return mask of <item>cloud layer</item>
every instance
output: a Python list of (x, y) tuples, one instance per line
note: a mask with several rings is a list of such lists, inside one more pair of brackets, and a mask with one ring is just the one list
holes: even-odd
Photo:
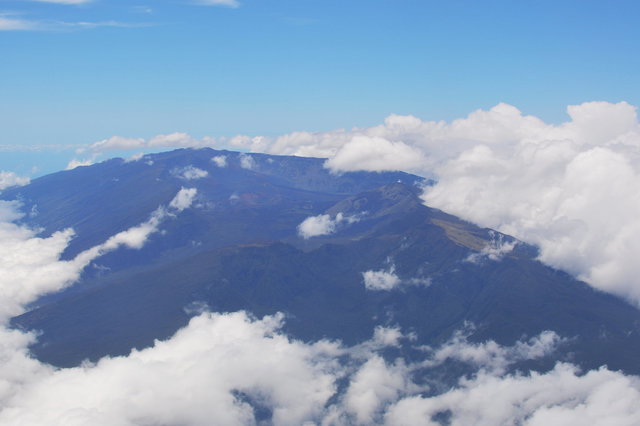
[[(161, 221), (192, 205), (197, 191), (183, 188), (166, 207), (159, 207), (146, 222), (122, 232), (68, 262), (59, 259), (72, 234), (71, 230), (40, 238), (31, 230), (14, 224), (20, 217), (17, 203), (0, 202), (0, 291), (4, 316), (0, 320), (0, 424), (107, 425), (170, 424), (207, 425), (213, 422), (230, 425), (255, 424), (266, 420), (275, 425), (320, 424), (333, 425), (387, 424), (392, 425), (429, 425), (445, 414), (453, 425), (476, 424), (636, 424), (640, 419), (640, 379), (603, 368), (582, 374), (572, 365), (560, 363), (547, 373), (507, 373), (510, 366), (519, 361), (549, 356), (564, 340), (553, 332), (547, 332), (505, 348), (492, 341), (470, 343), (462, 330), (438, 348), (416, 347), (424, 355), (409, 361), (382, 357), (384, 349), (412, 343), (413, 336), (393, 327), (376, 327), (370, 340), (351, 347), (332, 341), (303, 342), (289, 338), (282, 330), (284, 315), (278, 314), (257, 319), (244, 312), (226, 313), (200, 313), (170, 339), (155, 342), (154, 347), (72, 368), (56, 369), (32, 359), (27, 348), (38, 336), (6, 328), (6, 319), (39, 294), (68, 284), (91, 259), (120, 247), (141, 247), (149, 234), (158, 230)], [(440, 374), (430, 374), (452, 361), (470, 365), (473, 372), (460, 378), (458, 385), (444, 393), (430, 392)]]

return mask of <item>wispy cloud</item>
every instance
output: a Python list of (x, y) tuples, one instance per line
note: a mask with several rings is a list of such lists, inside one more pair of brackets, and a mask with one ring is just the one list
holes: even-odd
[(33, 0), (31, 1), (36, 1), (42, 3), (47, 3), (66, 4), (70, 4), (74, 5), (79, 4), (85, 4), (93, 2), (93, 0)]
[(58, 27), (57, 29), (71, 28), (84, 29), (90, 29), (103, 27), (126, 28), (139, 28), (152, 26), (154, 24), (148, 23), (122, 22), (120, 21), (111, 20), (107, 21), (102, 21), (92, 22), (88, 21), (68, 22), (58, 22), (50, 24), (52, 28), (56, 26)]
[(130, 9), (133, 11), (137, 13), (149, 14), (153, 13), (153, 9), (152, 8), (147, 6), (140, 5), (138, 6), (134, 6)]
[(0, 31), (17, 31), (32, 30), (36, 29), (37, 23), (32, 21), (16, 18), (12, 18), (11, 15), (5, 14), (0, 14)]
[(223, 6), (227, 7), (236, 8), (240, 6), (239, 2), (235, 0), (199, 0), (195, 2), (195, 4), (209, 6)]
[(123, 22), (114, 20), (102, 21), (63, 21), (26, 19), (19, 17), (19, 13), (0, 13), (0, 31), (62, 31), (90, 29), (105, 27), (124, 28), (139, 28), (152, 26), (152, 23), (129, 22)]
[(85, 4), (93, 2), (93, 0), (31, 0), (33, 1), (49, 3), (61, 4), (70, 5), (78, 5)]

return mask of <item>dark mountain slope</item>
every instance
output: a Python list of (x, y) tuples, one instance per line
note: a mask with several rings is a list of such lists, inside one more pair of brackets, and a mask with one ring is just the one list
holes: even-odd
[[(497, 248), (514, 240), (490, 230), (482, 229), (421, 204), (415, 188), (404, 184), (392, 184), (343, 198), (325, 209), (330, 214), (360, 215), (359, 221), (339, 227), (335, 234), (305, 240), (296, 235), (296, 221), (284, 221), (283, 233), (289, 232), (281, 241), (266, 241), (211, 248), (167, 262), (122, 269), (104, 277), (87, 279), (82, 291), (46, 304), (15, 319), (16, 326), (43, 330), (34, 352), (39, 358), (58, 365), (75, 365), (84, 358), (95, 359), (106, 354), (126, 354), (131, 347), (144, 347), (184, 326), (195, 310), (204, 305), (215, 311), (247, 310), (258, 316), (282, 311), (288, 315), (286, 328), (293, 336), (307, 340), (326, 337), (352, 344), (368, 339), (376, 325), (399, 326), (418, 337), (411, 345), (438, 344), (470, 321), (476, 325), (471, 340), (493, 339), (504, 345), (551, 329), (567, 339), (557, 356), (591, 368), (606, 364), (611, 368), (640, 373), (635, 356), (640, 348), (640, 311), (617, 298), (593, 290), (585, 284), (535, 261), (536, 249), (521, 243), (499, 257)], [(401, 282), (391, 290), (366, 289), (363, 277), (364, 271), (394, 272)], [(264, 226), (278, 219), (275, 210), (269, 219)], [(406, 357), (413, 353), (410, 347), (403, 348)], [(175, 226), (190, 217), (176, 219)]]

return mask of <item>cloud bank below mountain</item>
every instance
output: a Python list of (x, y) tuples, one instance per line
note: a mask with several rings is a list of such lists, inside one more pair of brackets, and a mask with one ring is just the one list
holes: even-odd
[[(166, 207), (159, 207), (146, 222), (119, 233), (68, 262), (59, 259), (69, 241), (71, 230), (46, 237), (15, 223), (21, 216), (18, 203), (0, 203), (0, 251), (18, 256), (0, 256), (0, 291), (4, 313), (0, 328), (0, 424), (100, 425), (169, 424), (206, 425), (213, 419), (222, 424), (241, 425), (256, 423), (256, 416), (278, 425), (305, 424), (391, 424), (396, 425), (431, 424), (446, 412), (452, 424), (521, 422), (525, 424), (609, 423), (632, 424), (640, 421), (640, 379), (603, 368), (582, 374), (571, 364), (560, 363), (546, 373), (507, 373), (509, 366), (522, 360), (537, 359), (550, 355), (564, 340), (550, 331), (505, 348), (493, 341), (469, 342), (462, 331), (440, 346), (414, 348), (424, 355), (411, 361), (384, 359), (383, 350), (413, 341), (412, 336), (392, 327), (376, 327), (371, 339), (353, 347), (326, 340), (307, 343), (292, 339), (283, 332), (284, 316), (280, 314), (257, 319), (244, 312), (220, 314), (204, 312), (192, 318), (188, 325), (170, 338), (144, 350), (134, 350), (127, 356), (107, 358), (73, 368), (57, 369), (31, 358), (27, 347), (38, 338), (35, 334), (6, 328), (7, 319), (37, 295), (69, 284), (89, 262), (110, 250), (141, 247), (150, 233), (157, 231), (162, 221), (191, 206), (197, 191), (183, 188)], [(430, 372), (448, 362), (461, 362), (473, 368), (453, 389), (443, 393), (433, 392)]]

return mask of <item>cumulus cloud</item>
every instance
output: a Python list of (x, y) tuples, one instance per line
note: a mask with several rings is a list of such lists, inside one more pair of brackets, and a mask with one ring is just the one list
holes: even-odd
[(368, 359), (362, 366), (351, 378), (346, 392), (343, 398), (344, 411), (354, 417), (356, 424), (375, 424), (378, 419), (378, 415), (386, 404), (397, 401), (402, 396), (408, 393), (417, 393), (422, 389), (410, 380), (410, 369), (401, 359), (390, 365), (381, 356), (375, 355)]
[(217, 167), (223, 168), (227, 166), (227, 160), (226, 156), (222, 155), (217, 155), (219, 156), (215, 156), (211, 159)]
[(240, 166), (245, 169), (251, 170), (255, 168), (256, 164), (254, 159), (251, 155), (243, 153), (239, 155)]
[(299, 224), (297, 228), (299, 236), (305, 239), (318, 236), (329, 235), (335, 233), (339, 226), (343, 224), (350, 224), (359, 221), (359, 216), (347, 216), (342, 213), (338, 213), (335, 217), (332, 217), (328, 214), (308, 217), (303, 222)]
[[(5, 386), (0, 389), (0, 422), (8, 424), (120, 424), (210, 424), (212, 417), (223, 424), (240, 425), (255, 423), (256, 408), (268, 409), (273, 425), (305, 424), (378, 424), (386, 420), (388, 424), (428, 424), (431, 416), (448, 409), (460, 424), (475, 415), (508, 422), (533, 413), (549, 422), (548, 408), (564, 408), (563, 416), (582, 417), (599, 411), (604, 418), (615, 418), (591, 397), (599, 390), (603, 397), (610, 390), (625, 396), (625, 405), (631, 407), (639, 400), (637, 379), (602, 369), (586, 374), (596, 376), (584, 382), (572, 365), (560, 364), (547, 375), (499, 376), (494, 370), (482, 370), (449, 392), (428, 398), (420, 396), (429, 386), (416, 384), (414, 375), (423, 366), (398, 359), (389, 363), (373, 349), (363, 353), (362, 346), (352, 348), (325, 340), (307, 343), (291, 339), (281, 332), (284, 315), (278, 314), (257, 320), (242, 312), (219, 314), (204, 312), (193, 318), (187, 326), (165, 341), (158, 341), (150, 348), (132, 351), (128, 356), (101, 359), (98, 363), (57, 370), (39, 363), (28, 356), (24, 349), (35, 337), (15, 330), (2, 330), (0, 349), (11, 348), (7, 353), (12, 369), (0, 368), (0, 378)], [(492, 407), (481, 401), (482, 391), (491, 394)], [(624, 412), (618, 419), (630, 420), (632, 413)], [(584, 400), (584, 405), (573, 404), (569, 398)], [(345, 378), (347, 386), (342, 390), (337, 384)], [(491, 407), (505, 408), (492, 414)], [(535, 344), (526, 345), (529, 351)], [(567, 385), (562, 380), (574, 381)]]
[(545, 374), (533, 373), (526, 375), (516, 374), (503, 377), (484, 372), (472, 380), (462, 381), (461, 386), (444, 394), (432, 397), (410, 396), (399, 401), (386, 412), (385, 424), (403, 426), (440, 424), (433, 418), (445, 414), (452, 426), (473, 424), (480, 425), (513, 424), (536, 425), (598, 424), (602, 425), (625, 424), (637, 424), (640, 420), (640, 380), (636, 377), (631, 377), (603, 368), (591, 371), (583, 375), (572, 365), (558, 364), (553, 370)]
[(15, 186), (22, 186), (26, 185), (30, 183), (30, 177), (25, 177), (19, 176), (13, 172), (0, 171), (0, 190)]
[(437, 168), (438, 184), (425, 190), (424, 199), (426, 203), (485, 226), (494, 228), (541, 247), (541, 261), (568, 271), (598, 288), (640, 301), (640, 287), (634, 278), (640, 273), (638, 263), (630, 259), (640, 253), (640, 173), (640, 130), (634, 108), (626, 103), (612, 104), (598, 102), (574, 106), (569, 109), (572, 121), (558, 126), (539, 125), (518, 138), (476, 144), (444, 162)]
[(178, 212), (180, 212), (187, 208), (191, 206), (197, 194), (197, 188), (185, 188), (183, 187), (170, 202), (169, 207), (174, 209)]
[(327, 235), (333, 233), (335, 230), (336, 223), (335, 219), (332, 219), (330, 215), (326, 214), (306, 218), (302, 223), (298, 225), (298, 232), (300, 236), (306, 239), (316, 236)]
[(185, 180), (195, 180), (207, 177), (208, 175), (208, 171), (197, 168), (191, 165), (184, 167), (172, 170), (173, 174), (178, 177)]
[(408, 170), (421, 168), (425, 161), (424, 155), (417, 149), (411, 147), (401, 142), (392, 142), (383, 138), (377, 137), (356, 136), (340, 148), (333, 157), (326, 161), (325, 166), (335, 172), (359, 170), (375, 171), (398, 170)]
[(435, 350), (431, 356), (423, 365), (430, 366), (438, 365), (449, 359), (460, 361), (474, 366), (485, 371), (489, 371), (495, 374), (503, 374), (509, 366), (519, 361), (537, 359), (547, 356), (554, 352), (559, 344), (565, 340), (552, 331), (546, 331), (528, 341), (519, 341), (511, 347), (502, 346), (491, 340), (479, 343), (472, 343), (467, 340), (470, 330), (457, 330), (451, 339)]
[(376, 271), (370, 270), (362, 273), (364, 282), (365, 288), (369, 290), (390, 290), (398, 286), (401, 282), (400, 278), (395, 273), (395, 268), (392, 264), (388, 270), (380, 270)]
[(128, 357), (104, 358), (96, 364), (62, 370), (41, 372), (37, 380), (24, 386), (6, 401), (6, 409), (0, 412), (0, 422), (4, 424), (37, 424), (49, 419), (61, 424), (90, 424), (101, 425), (124, 424), (173, 424), (208, 425), (214, 418), (219, 424), (240, 425), (253, 423), (254, 413), (251, 403), (271, 407), (273, 414), (273, 423), (277, 425), (301, 424), (319, 418), (323, 406), (335, 391), (335, 380), (340, 366), (332, 360), (339, 348), (328, 341), (310, 345), (291, 340), (277, 332), (283, 316), (266, 317), (261, 320), (253, 320), (243, 313), (228, 314), (203, 314), (192, 319), (188, 326), (166, 341), (156, 343), (154, 347), (140, 351), (133, 351)]

